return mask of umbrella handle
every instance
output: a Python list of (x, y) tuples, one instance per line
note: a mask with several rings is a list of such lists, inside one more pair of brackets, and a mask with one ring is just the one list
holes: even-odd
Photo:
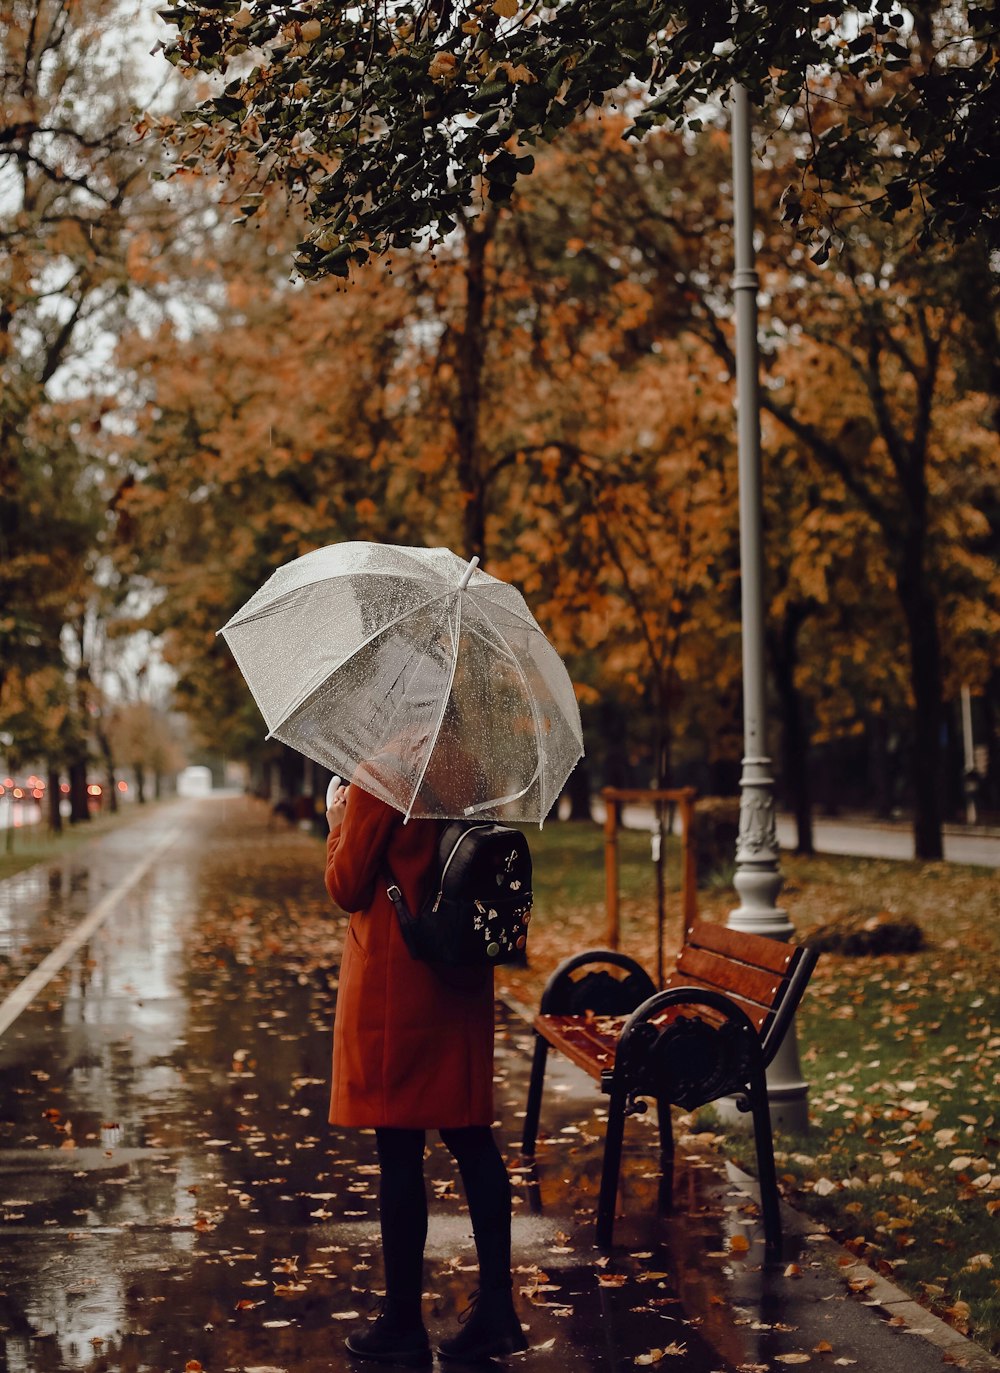
[(478, 555), (474, 555), (470, 561), (464, 573), (458, 589), (463, 591), (467, 586), (474, 571), (478, 565), (480, 560)]
[(334, 794), (340, 786), (342, 781), (341, 777), (335, 774), (331, 779), (326, 792), (326, 808), (329, 810), (334, 798)]

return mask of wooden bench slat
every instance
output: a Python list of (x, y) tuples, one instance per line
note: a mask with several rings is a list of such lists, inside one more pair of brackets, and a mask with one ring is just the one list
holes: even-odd
[(705, 921), (695, 921), (686, 933), (685, 946), (692, 946), (710, 951), (771, 972), (784, 973), (789, 970), (798, 953), (797, 949), (779, 941), (759, 935), (732, 930), (723, 925)]
[(535, 1018), (534, 1027), (551, 1045), (598, 1081), (604, 1069), (613, 1066), (617, 1042), (617, 1034), (611, 1031), (606, 1038), (588, 1028), (587, 1022), (580, 1017), (540, 1015)]
[[(725, 993), (747, 1016), (762, 1038), (772, 1017), (772, 1011), (731, 993)], [(719, 989), (688, 974), (673, 973), (665, 980), (664, 989), (692, 986), (710, 990)]]
[(783, 991), (783, 977), (775, 973), (740, 964), (701, 949), (686, 947), (681, 952), (677, 964), (677, 973), (685, 975), (689, 974), (729, 995), (736, 995), (770, 1010)]
[[(600, 1079), (601, 1071), (614, 1067), (621, 1029), (627, 1017), (600, 1017), (592, 1021), (571, 1015), (537, 1015), (532, 1026), (548, 1043), (596, 1079)], [(667, 1008), (650, 1020), (661, 1031), (681, 1016), (696, 1013), (711, 1024), (721, 1025), (726, 1017), (714, 1008), (701, 1006), (693, 1008), (684, 1004)]]

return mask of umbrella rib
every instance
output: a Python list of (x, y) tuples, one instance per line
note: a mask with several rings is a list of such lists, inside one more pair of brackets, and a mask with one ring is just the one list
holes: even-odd
[[(536, 769), (531, 779), (522, 790), (513, 798), (494, 798), (495, 804), (501, 804), (525, 794), (537, 777), (541, 774), (541, 803), (545, 798), (544, 784), (543, 751), (541, 745), (541, 730), (535, 698), (523, 669), (513, 649), (500, 629), (490, 621), (484, 617), (484, 622), (501, 643), (512, 661), (522, 681), (527, 699), (531, 708), (536, 740)], [(540, 817), (544, 819), (544, 806), (540, 804)], [(541, 634), (541, 629), (535, 624), (535, 632)], [(475, 806), (475, 810), (482, 810), (485, 806)]]
[[(244, 607), (239, 611), (220, 629), (216, 631), (216, 636), (223, 634), (229, 629), (242, 627), (286, 609), (288, 601), (309, 587), (318, 587), (325, 583), (343, 580), (348, 574), (351, 578), (368, 577), (380, 577), (393, 581), (401, 579), (419, 584), (422, 579), (419, 571), (402, 570), (390, 572), (381, 569), (363, 568), (349, 573), (333, 573), (301, 585), (293, 586), (282, 592), (250, 613), (243, 616)], [(451, 586), (448, 590), (458, 590)]]
[(324, 673), (321, 681), (307, 689), (267, 734), (266, 739), (272, 738), (276, 729), (284, 726), (302, 709), (346, 662), (355, 657), (365, 647), (383, 634), (408, 618), (426, 609), (436, 602), (456, 593), (457, 588), (452, 587), (408, 609), (380, 627), (355, 646), (349, 654), (329, 672)]
[[(538, 622), (527, 607), (525, 613), (507, 603), (506, 599), (500, 600), (490, 594), (494, 589), (490, 582), (478, 582), (474, 585), (470, 585), (468, 591), (477, 598), (481, 596), (489, 600), (492, 605), (497, 605), (506, 613), (517, 619), (531, 629), (537, 632), (542, 632)], [(498, 587), (504, 587), (509, 586), (494, 577), (490, 579)], [(491, 575), (484, 573), (484, 577)]]
[(410, 801), (404, 816), (404, 825), (411, 817), (412, 809), (423, 783), (431, 757), (442, 727), (444, 716), (451, 693), (457, 667), (458, 649), (461, 636), (462, 614), (462, 596), (459, 594), (457, 604), (458, 616), (450, 674), (446, 690), (442, 694), (442, 703), (429, 748), (427, 749), (424, 761), (419, 777), (411, 795)]
[(495, 806), (501, 806), (519, 799), (527, 793), (540, 773), (541, 765), (539, 760), (536, 764), (535, 770), (528, 782), (520, 790), (502, 797), (497, 797), (465, 808), (463, 813), (467, 816), (474, 815)]

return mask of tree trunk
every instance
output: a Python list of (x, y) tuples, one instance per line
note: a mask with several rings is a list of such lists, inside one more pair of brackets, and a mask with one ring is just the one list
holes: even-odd
[(804, 607), (792, 605), (780, 627), (780, 632), (767, 635), (775, 683), (780, 702), (782, 721), (782, 767), (783, 779), (796, 820), (797, 838), (796, 853), (808, 857), (814, 854), (813, 814), (808, 755), (810, 740), (805, 698), (795, 683), (795, 670), (798, 660), (798, 634), (807, 613)]
[(882, 819), (888, 819), (892, 812), (892, 789), (890, 783), (889, 750), (888, 743), (888, 722), (884, 713), (880, 713), (867, 717), (866, 726), (869, 748), (869, 782), (874, 799), (876, 815)]
[(906, 539), (897, 575), (897, 591), (906, 618), (914, 707), (911, 764), (914, 804), (914, 837), (916, 858), (923, 860), (940, 860), (943, 856), (941, 788), (943, 779), (942, 755), (943, 700), (941, 658), (935, 599), (929, 585), (919, 539)]
[(108, 809), (113, 813), (118, 811), (118, 797), (114, 762), (109, 737), (103, 728), (99, 727), (95, 731), (98, 743), (105, 765), (105, 785), (108, 795)]
[(50, 831), (57, 834), (62, 832), (63, 827), (60, 805), (61, 799), (60, 784), (61, 780), (59, 770), (49, 767), (47, 774), (48, 822)]
[(146, 800), (145, 791), (145, 769), (143, 765), (135, 763), (134, 768), (137, 790), (137, 800), (139, 804), (145, 804)]
[(570, 801), (570, 813), (568, 817), (569, 821), (591, 821), (591, 781), (589, 768), (585, 759), (580, 759), (570, 775), (566, 785), (566, 792)]
[(600, 728), (604, 749), (604, 784), (613, 787), (624, 788), (629, 781), (627, 731), (627, 717), (620, 703), (610, 698), (605, 698), (600, 705)]
[(70, 820), (71, 825), (89, 821), (90, 817), (89, 800), (87, 792), (87, 759), (76, 759), (69, 764), (68, 771), (68, 777), (70, 788), (70, 803), (71, 807)]
[(793, 685), (787, 698), (783, 697), (784, 710), (783, 749), (783, 766), (792, 801), (797, 833), (796, 853), (803, 856), (812, 856), (815, 852), (814, 844), (812, 802), (808, 763), (809, 731), (805, 722), (802, 695)]
[(980, 794), (983, 809), (988, 812), (1000, 810), (1000, 726), (1000, 671), (993, 674), (986, 687), (983, 699), (983, 716), (985, 733), (986, 771)]

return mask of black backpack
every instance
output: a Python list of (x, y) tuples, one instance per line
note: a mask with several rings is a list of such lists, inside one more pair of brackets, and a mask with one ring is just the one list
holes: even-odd
[(454, 821), (446, 824), (439, 839), (435, 882), (417, 914), (411, 912), (389, 868), (387, 893), (396, 910), (404, 940), (413, 958), (454, 967), (481, 967), (525, 961), (525, 951), (532, 904), (532, 864), (526, 837), (519, 831), (498, 823)]

